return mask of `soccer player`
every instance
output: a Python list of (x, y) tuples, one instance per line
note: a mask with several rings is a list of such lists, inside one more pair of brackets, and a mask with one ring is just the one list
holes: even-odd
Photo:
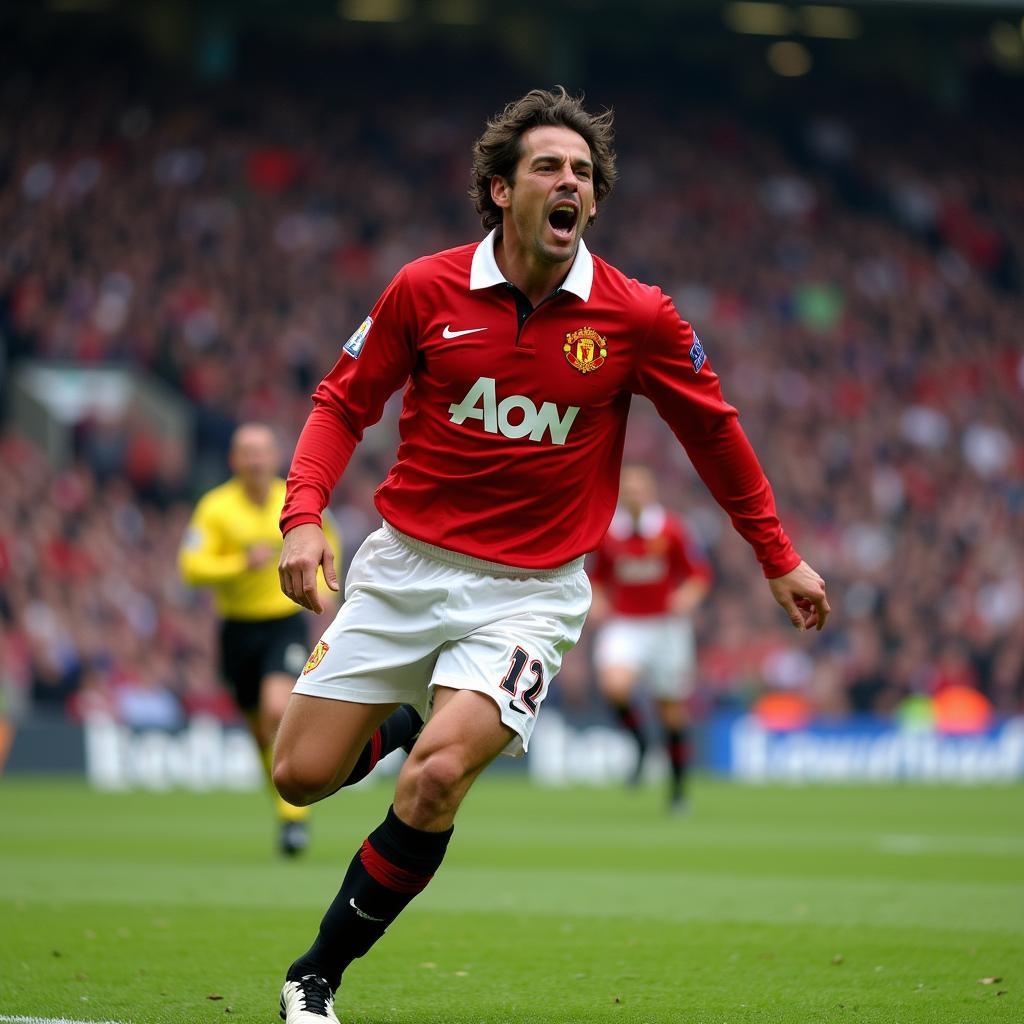
[(670, 767), (670, 809), (677, 813), (686, 810), (684, 789), (689, 747), (687, 698), (692, 694), (695, 674), (695, 642), (691, 616), (707, 593), (711, 579), (710, 566), (693, 545), (683, 523), (658, 503), (654, 476), (646, 466), (630, 464), (623, 468), (617, 509), (596, 553), (591, 578), (595, 590), (591, 615), (602, 624), (595, 653), (599, 687), (623, 727), (629, 731), (635, 741), (637, 758), (633, 781), (640, 781), (647, 741), (633, 701), (634, 690), (642, 680), (649, 687), (664, 736)]
[(797, 554), (779, 523), (769, 485), (695, 333), (660, 290), (634, 281), (590, 253), (581, 238), (615, 182), (611, 111), (593, 116), (561, 89), (531, 91), (490, 122), (474, 147), (472, 195), (488, 233), (484, 240), (416, 260), (400, 269), (320, 385), (293, 458), (281, 524), (285, 538), (279, 569), (283, 591), (308, 609), (321, 610), (315, 574), (330, 556), (319, 517), (365, 428), (379, 418), (390, 394), (404, 388), (397, 460), (375, 495), (385, 524), (358, 549), (347, 575), (344, 604), (295, 687), (278, 733), (273, 778), (286, 800), (307, 805), (328, 795), (345, 779), (374, 731), (403, 701), (417, 706), (429, 718), (399, 774), (391, 808), (357, 851), (312, 944), (287, 968), (280, 1009), (288, 1024), (335, 1022), (334, 997), (346, 967), (367, 952), (442, 864), (458, 807), (475, 779), (498, 754), (525, 752), (549, 684), (583, 627), (592, 596), (582, 559), (602, 538), (615, 507), (627, 413), (633, 393), (647, 395), (674, 431), (710, 490), (754, 549), (774, 594), (798, 629), (823, 626), (829, 609), (822, 580)]
[[(222, 622), (220, 640), (221, 673), (231, 687), (257, 745), (269, 776), (273, 741), (295, 678), (306, 660), (309, 644), (303, 611), (281, 593), (276, 568), (281, 545), (278, 523), (284, 500), (285, 482), (277, 474), (281, 456), (272, 430), (263, 424), (249, 423), (238, 427), (231, 441), (229, 460), (233, 476), (201, 498), (193, 512), (179, 555), (180, 572), (189, 585), (211, 587)], [(301, 852), (308, 844), (307, 808), (290, 804), (276, 794), (280, 851), (289, 857)], [(329, 524), (324, 524), (332, 558), (338, 557), (337, 539)]]

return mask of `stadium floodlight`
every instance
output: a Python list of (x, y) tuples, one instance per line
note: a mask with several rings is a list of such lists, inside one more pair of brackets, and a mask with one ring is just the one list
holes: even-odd
[(454, 26), (475, 25), (480, 23), (484, 18), (479, 4), (474, 0), (436, 0), (427, 8), (430, 19), (438, 24)]
[(793, 30), (795, 23), (793, 10), (780, 4), (752, 2), (745, 0), (738, 0), (726, 5), (723, 11), (723, 17), (726, 24), (735, 31), (744, 34), (767, 35), (787, 35)]
[(1022, 32), (1018, 32), (1017, 28), (1009, 21), (999, 20), (992, 25), (989, 34), (989, 41), (994, 61), (998, 66), (1010, 71), (1018, 71), (1024, 67), (1024, 39), (1021, 34), (1024, 30), (1024, 21), (1022, 21)]
[(799, 10), (800, 31), (806, 36), (835, 39), (855, 39), (862, 33), (861, 20), (857, 13), (847, 8), (821, 5), (804, 5)]
[(412, 7), (409, 0), (338, 0), (338, 15), (347, 21), (389, 23), (403, 21), (411, 15)]
[(805, 74), (812, 68), (812, 56), (804, 45), (795, 41), (778, 41), (770, 45), (767, 52), (767, 59), (770, 66), (775, 73), (783, 77), (799, 77)]

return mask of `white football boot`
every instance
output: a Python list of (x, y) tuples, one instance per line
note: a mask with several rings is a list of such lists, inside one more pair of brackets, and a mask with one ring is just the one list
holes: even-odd
[(288, 1024), (340, 1024), (334, 1012), (334, 993), (326, 980), (314, 974), (306, 974), (297, 981), (287, 980), (282, 989), (280, 999), (280, 1017)]

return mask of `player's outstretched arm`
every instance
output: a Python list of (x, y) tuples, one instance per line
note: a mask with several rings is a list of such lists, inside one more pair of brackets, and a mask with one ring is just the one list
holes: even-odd
[(318, 614), (324, 611), (318, 592), (317, 580), (318, 568), (323, 564), (324, 578), (332, 591), (339, 590), (333, 552), (322, 529), (318, 524), (306, 523), (294, 527), (285, 534), (282, 552), (279, 564), (279, 576), (281, 588), (284, 594), (299, 605)]
[(794, 627), (802, 632), (813, 627), (820, 631), (823, 627), (831, 609), (827, 600), (824, 581), (806, 562), (801, 561), (794, 569), (782, 576), (769, 580), (769, 585), (776, 600), (786, 611)]

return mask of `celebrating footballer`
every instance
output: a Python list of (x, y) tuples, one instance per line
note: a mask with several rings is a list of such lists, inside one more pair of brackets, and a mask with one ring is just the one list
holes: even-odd
[(375, 498), (384, 523), (355, 553), (345, 584), (345, 601), (294, 687), (278, 733), (272, 776), (284, 800), (304, 806), (332, 794), (386, 747), (406, 744), (425, 720), (398, 777), (392, 805), (355, 855), (309, 949), (287, 968), (280, 1011), (287, 1024), (336, 1023), (335, 996), (347, 966), (367, 952), (441, 866), (460, 804), (479, 773), (500, 753), (523, 754), (561, 659), (579, 638), (592, 598), (583, 558), (599, 545), (615, 510), (628, 409), (633, 395), (646, 395), (673, 431), (709, 490), (753, 550), (773, 593), (797, 629), (822, 628), (829, 612), (823, 581), (794, 549), (776, 514), (771, 488), (695, 333), (662, 290), (631, 279), (590, 252), (582, 239), (616, 182), (611, 111), (596, 116), (561, 89), (529, 92), (488, 123), (474, 147), (472, 196), (488, 234), (480, 241), (419, 259), (401, 268), (318, 388), (291, 465), (281, 523), (285, 539), (278, 572), (284, 594), (318, 612), (317, 567), (336, 586), (330, 550), (320, 517), (365, 428), (378, 420), (390, 395), (404, 388), (397, 458)]

